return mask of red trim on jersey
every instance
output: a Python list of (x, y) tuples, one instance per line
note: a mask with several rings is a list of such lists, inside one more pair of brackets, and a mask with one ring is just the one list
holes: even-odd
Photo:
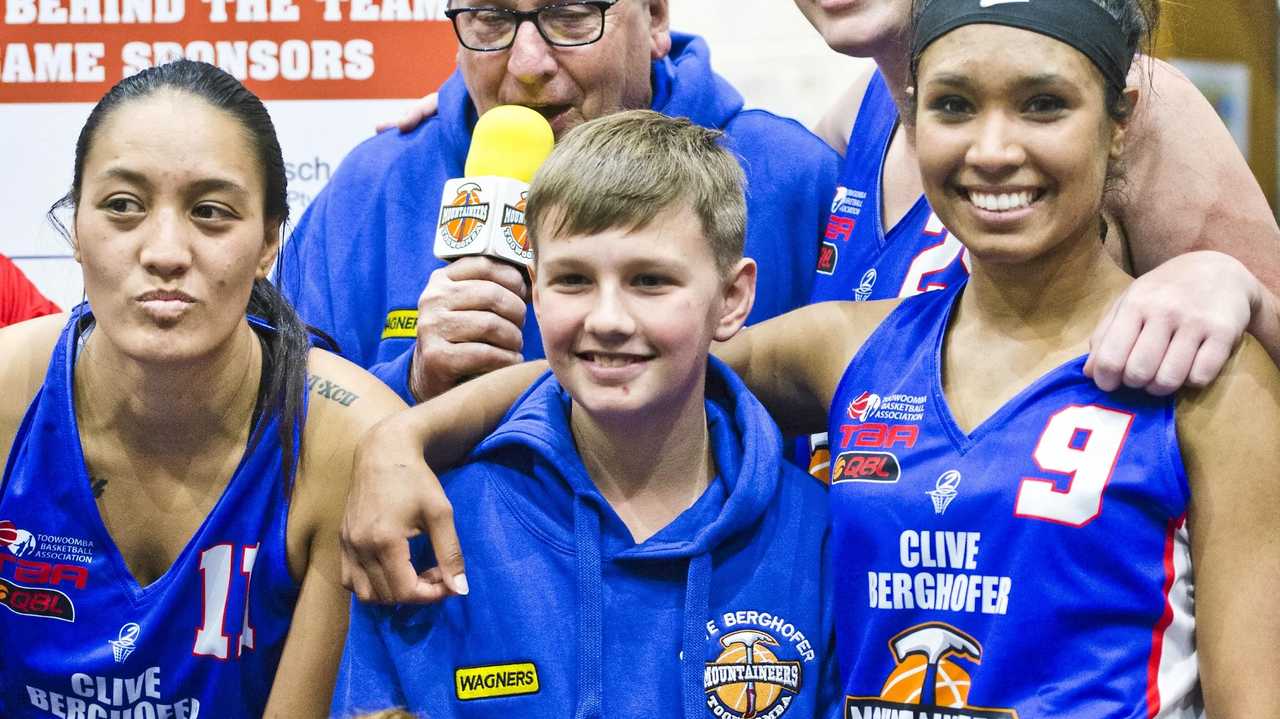
[(1185, 516), (1169, 520), (1166, 532), (1166, 540), (1163, 560), (1165, 575), (1165, 580), (1163, 592), (1165, 597), (1164, 610), (1153, 631), (1152, 650), (1148, 666), (1148, 684), (1147, 691), (1148, 719), (1154, 719), (1162, 708), (1158, 681), (1160, 664), (1163, 652), (1164, 633), (1173, 621), (1173, 609), (1170, 598), (1172, 588), (1176, 578), (1173, 557), (1177, 533), (1181, 524), (1185, 520)]

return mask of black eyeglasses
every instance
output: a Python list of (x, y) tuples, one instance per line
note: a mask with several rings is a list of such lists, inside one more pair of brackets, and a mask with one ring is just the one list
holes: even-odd
[(526, 21), (532, 22), (548, 45), (563, 47), (587, 45), (598, 41), (603, 35), (606, 11), (620, 0), (584, 0), (577, 2), (568, 2), (546, 6), (528, 12), (499, 8), (457, 8), (445, 10), (445, 14), (451, 21), (460, 43), (469, 50), (484, 52), (504, 50), (512, 46), (520, 25)]

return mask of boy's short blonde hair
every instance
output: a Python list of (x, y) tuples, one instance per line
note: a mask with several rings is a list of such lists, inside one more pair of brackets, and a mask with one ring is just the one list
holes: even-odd
[(746, 226), (745, 177), (738, 160), (717, 142), (723, 133), (701, 127), (684, 118), (673, 118), (645, 109), (612, 114), (577, 126), (560, 141), (532, 180), (527, 205), (526, 224), (535, 248), (540, 237), (592, 234), (615, 228), (642, 229), (665, 209), (687, 206), (699, 217), (718, 270), (724, 275), (742, 256)]

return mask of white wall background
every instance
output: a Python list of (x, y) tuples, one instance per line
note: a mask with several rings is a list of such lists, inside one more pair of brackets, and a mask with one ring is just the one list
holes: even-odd
[[(715, 67), (743, 92), (749, 106), (762, 107), (812, 125), (851, 80), (861, 63), (830, 51), (788, 0), (670, 0), (673, 28), (704, 35), (711, 45)], [(10, 255), (47, 296), (67, 309), (82, 296), (79, 269), (71, 259), (68, 244), (45, 224), (44, 211), (69, 188), (75, 138), (91, 106), (86, 104), (51, 104), (43, 105), (0, 105), (0, 230), (0, 252)], [(312, 179), (291, 179), (291, 210), (297, 218), (349, 149), (371, 134), (376, 121), (398, 115), (405, 100), (335, 102), (279, 101), (267, 103), (277, 126), (286, 161)], [(405, 87), (406, 96), (415, 97), (429, 88)]]

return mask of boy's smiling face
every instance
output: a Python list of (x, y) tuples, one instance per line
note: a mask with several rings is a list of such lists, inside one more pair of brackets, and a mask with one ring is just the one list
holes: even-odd
[(726, 341), (742, 327), (754, 294), (754, 262), (742, 259), (725, 274), (718, 271), (699, 219), (690, 208), (682, 206), (664, 209), (643, 229), (615, 228), (591, 235), (540, 237), (533, 297), (546, 355), (558, 379), (580, 407), (598, 422), (641, 417), (654, 421), (678, 416), (696, 402), (701, 412), (707, 355), (712, 340)]

